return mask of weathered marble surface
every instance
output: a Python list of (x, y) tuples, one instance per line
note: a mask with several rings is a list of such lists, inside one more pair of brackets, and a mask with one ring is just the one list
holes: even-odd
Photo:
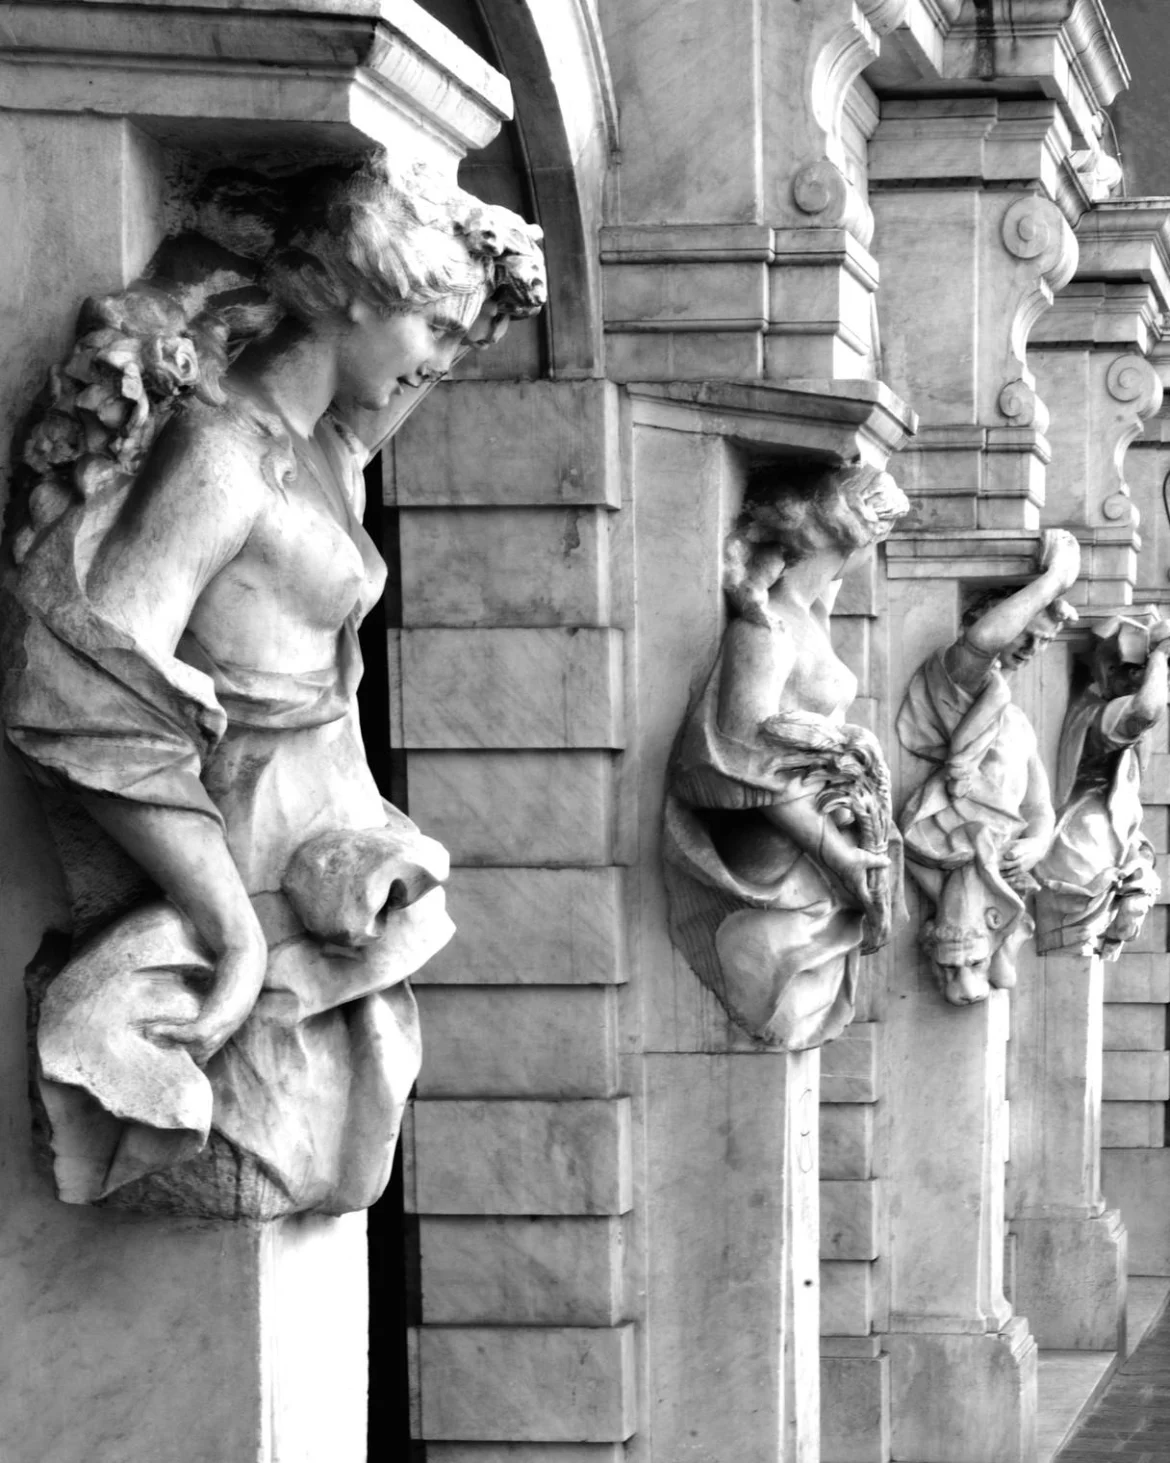
[(899, 815), (909, 870), (932, 909), (922, 927), (921, 942), (946, 1001), (959, 1006), (986, 999), (992, 989), (1014, 985), (1016, 953), (1034, 929), (1024, 898), (1037, 887), (1032, 871), (1048, 850), (1055, 822), (1047, 777), (1028, 718), (1013, 704), (1006, 676), (1032, 659), (1077, 613), (1059, 597), (1075, 582), (1080, 564), (1079, 547), (1071, 534), (1059, 530), (1046, 533), (1041, 552), (1042, 573), (1023, 589), (982, 596), (964, 615), (964, 633), (953, 645), (932, 655), (912, 678), (896, 722), (901, 745), (934, 767)]
[(1067, 714), (1061, 736), (1055, 793), (1059, 813), (1051, 849), (1037, 868), (1037, 946), (1042, 952), (1060, 950), (1117, 959), (1127, 941), (1136, 937), (1160, 890), (1153, 847), (1142, 831), (1141, 745), (1165, 714), (1168, 692), (1167, 660), (1170, 655), (1170, 622), (1150, 611), (1142, 618), (1126, 614), (1096, 627), (1089, 659), (1090, 682), (1082, 685)]
[(84, 305), (75, 350), (53, 375), (22, 440), (7, 578), (5, 719), (9, 738), (43, 793), (73, 906), (73, 943), (62, 968), (45, 953), (32, 979), (38, 1089), (61, 1197), (212, 1217), (261, 1219), (308, 1210), (339, 1214), (371, 1204), (386, 1183), (401, 1113), (418, 1066), (417, 1014), (405, 979), (451, 936), (441, 890), (447, 854), (378, 796), (357, 732), (358, 625), (381, 591), (386, 572), (362, 527), (362, 463), (464, 349), (496, 340), (511, 317), (539, 310), (545, 291), (542, 260), (528, 225), (420, 172), (398, 179), (380, 153), (359, 163), (274, 182), (243, 174), (211, 174), (192, 197), (198, 230), (164, 242), (145, 280)]
[(714, 667), (683, 725), (668, 770), (664, 854), (673, 940), (697, 974), (749, 1034), (793, 1051), (815, 1046), (838, 1035), (852, 1018), (858, 948), (876, 949), (888, 940), (893, 909), (899, 904), (899, 851), (889, 805), (889, 777), (881, 751), (871, 733), (843, 720), (858, 683), (833, 652), (828, 619), (843, 570), (853, 552), (886, 536), (907, 503), (888, 477), (871, 469), (805, 470), (770, 466), (749, 482), (744, 510), (726, 545), (724, 585), (733, 613)]

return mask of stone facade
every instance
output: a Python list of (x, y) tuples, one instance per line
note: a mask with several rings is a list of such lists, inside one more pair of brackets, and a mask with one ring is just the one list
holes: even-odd
[[(536, 0), (16, 1), (2, 6), (0, 140), (6, 183), (0, 410), (6, 440), (24, 429), (46, 371), (69, 354), (80, 301), (125, 290), (178, 230), (212, 169), (347, 168), (374, 147), (542, 226), (549, 298), (405, 415), (365, 474), (389, 588), (367, 631), (361, 732), (382, 793), (451, 853), (446, 899), (458, 933), (414, 975), (424, 1059), (402, 1130), (402, 1181), (373, 1213), (374, 1268), (406, 1279), (373, 1291), (374, 1334), (405, 1340), (373, 1349), (371, 1458), (416, 1450), (434, 1463), (1032, 1463), (1044, 1352), (1112, 1353), (1125, 1335), (1127, 1273), (1170, 1277), (1166, 876), (1170, 795), (1161, 622), (1170, 603), (1165, 319), (1170, 308), (1170, 200), (1122, 191), (1114, 141), (1138, 116), (1111, 16), (1132, 20), (1128, 0)], [(24, 971), (39, 991), (68, 951), (71, 909), (36, 796), (3, 759), (0, 1232), (5, 1463), (354, 1463), (367, 1456), (367, 1285), (364, 1217), (167, 1214), (59, 1202), (32, 1137), (27, 1089), (47, 1060), (26, 1042)], [(1081, 938), (1063, 904), (1032, 939), (1035, 887), (1061, 882), (1047, 848), (1098, 847), (1075, 830), (1112, 812), (1123, 774), (1142, 808), (1128, 836), (1151, 908), (1121, 939)], [(680, 761), (680, 727), (708, 732), (699, 694), (751, 612), (728, 563), (738, 544), (768, 590), (808, 591), (799, 612), (758, 606), (773, 675), (735, 684), (780, 687), (744, 762)], [(723, 908), (699, 943), (680, 935), (663, 804), (681, 794), (724, 861), (712, 884), (692, 841), (687, 875), (720, 896), (763, 821), (787, 839), (767, 895)], [(1020, 907), (1005, 979), (972, 978), (977, 941), (941, 938), (943, 887), (921, 871), (955, 846), (914, 834), (925, 818), (951, 819), (981, 872), (967, 892), (985, 915), (1001, 895)], [(809, 588), (830, 537), (797, 545), (793, 483), (883, 482), (888, 471), (910, 505), (898, 522), (839, 542), (838, 583)], [(898, 834), (865, 845), (848, 798), (817, 802), (836, 776), (882, 789), (909, 842), (905, 911), (890, 873), (885, 941), (861, 934), (865, 895), (823, 851), (835, 835), (893, 868)], [(784, 982), (818, 968), (836, 920), (832, 996), (754, 1024), (728, 995), (728, 919), (759, 915)], [(1030, 800), (976, 818), (981, 757), (1024, 758), (1024, 727), (1036, 742)], [(970, 686), (941, 739), (909, 730), (902, 703), (926, 706), (962, 653)], [(1098, 705), (1112, 763), (1088, 770), (1083, 710)], [(1102, 910), (1126, 896), (1122, 852), (1100, 864)], [(384, 1397), (402, 1383), (411, 1411), (395, 1433)], [(817, 848), (799, 842), (800, 799), (820, 818)]]

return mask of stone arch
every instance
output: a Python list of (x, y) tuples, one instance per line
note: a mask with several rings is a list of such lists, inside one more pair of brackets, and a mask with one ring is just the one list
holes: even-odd
[(514, 93), (515, 119), (499, 145), (487, 150), (482, 164), (473, 156), (465, 169), (470, 190), (488, 196), (474, 174), (498, 166), (502, 153), (509, 150), (537, 222), (544, 228), (550, 269), (550, 303), (543, 320), (542, 374), (564, 379), (598, 376), (602, 373), (601, 300), (597, 234), (601, 221), (607, 170), (617, 150), (617, 112), (598, 22), (586, 0), (424, 0), (425, 8), (507, 77)]

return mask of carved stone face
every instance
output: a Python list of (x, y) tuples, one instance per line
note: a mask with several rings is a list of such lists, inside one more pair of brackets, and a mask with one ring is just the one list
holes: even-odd
[(368, 411), (386, 410), (393, 398), (446, 374), (467, 337), (467, 328), (453, 310), (446, 311), (442, 303), (385, 316), (361, 299), (350, 307), (347, 326), (343, 333), (338, 352), (338, 399)]
[(1028, 663), (1046, 648), (1057, 636), (1060, 627), (1048, 614), (1042, 614), (1031, 621), (1022, 634), (1018, 636), (1001, 651), (998, 658), (1000, 667), (1005, 673), (1009, 673)]
[(948, 1003), (963, 1006), (986, 1000), (990, 996), (993, 946), (990, 934), (975, 928), (958, 930), (929, 923), (923, 930), (922, 942), (941, 992)]

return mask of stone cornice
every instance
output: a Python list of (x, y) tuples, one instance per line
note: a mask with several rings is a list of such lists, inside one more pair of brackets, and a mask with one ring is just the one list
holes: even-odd
[(683, 430), (710, 432), (757, 447), (784, 448), (846, 461), (859, 457), (875, 465), (884, 465), (890, 454), (902, 446), (917, 425), (916, 414), (881, 382), (861, 380), (796, 380), (781, 382), (696, 380), (688, 382), (627, 382), (638, 420), (657, 422)]
[(1075, 132), (1090, 146), (1096, 141), (1092, 120), (1129, 84), (1129, 73), (1101, 0), (992, 0), (991, 14), (974, 0), (914, 0), (898, 30), (887, 40), (882, 56), (866, 71), (867, 78), (881, 96), (943, 86), (959, 91), (1012, 95), (1023, 84), (1034, 83), (1060, 104)]
[(465, 152), (483, 147), (513, 113), (508, 81), (411, 0), (214, 0), (180, 7), (157, 0), (89, 0), (5, 0), (0, 5), (0, 83), (8, 108), (91, 112), (134, 117), (157, 136), (197, 142), (200, 134), (244, 120), (281, 129), (295, 145), (297, 125), (313, 123), (315, 144), (352, 145), (365, 136), (392, 144), (405, 126), (431, 134), (436, 156), (452, 162)]
[(1163, 311), (1170, 310), (1170, 198), (1119, 198), (1096, 203), (1080, 220), (1075, 230), (1079, 245), (1080, 255), (1076, 278), (1112, 281), (1140, 280), (1152, 286), (1156, 292), (1157, 308)]

